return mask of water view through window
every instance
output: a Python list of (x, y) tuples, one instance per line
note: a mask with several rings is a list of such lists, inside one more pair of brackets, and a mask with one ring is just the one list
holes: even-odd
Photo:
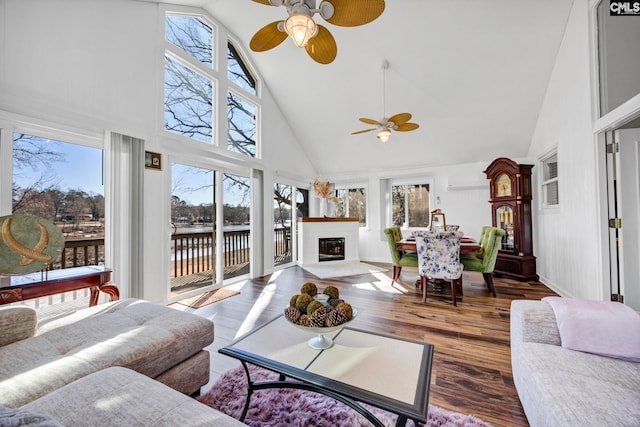
[(13, 213), (34, 215), (54, 222), (62, 232), (65, 238), (65, 249), (61, 258), (53, 264), (52, 268), (66, 268), (84, 265), (94, 265), (104, 261), (105, 204), (102, 167), (102, 150), (94, 148), (21, 133), (13, 133), (13, 164), (12, 209)]
[(174, 163), (171, 168), (171, 235), (170, 239), (171, 267), (171, 294), (175, 295), (213, 285), (216, 280), (215, 232), (214, 171), (212, 170)]

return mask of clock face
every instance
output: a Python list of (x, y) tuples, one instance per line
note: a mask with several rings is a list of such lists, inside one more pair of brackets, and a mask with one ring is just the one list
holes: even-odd
[(511, 186), (511, 181), (510, 177), (506, 174), (502, 174), (496, 179), (495, 184), (495, 192), (497, 197), (510, 196), (512, 195)]

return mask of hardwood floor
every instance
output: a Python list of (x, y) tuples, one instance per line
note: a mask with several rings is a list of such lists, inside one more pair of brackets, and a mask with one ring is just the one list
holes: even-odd
[(260, 324), (281, 313), (292, 295), (297, 293), (302, 283), (312, 281), (321, 289), (329, 285), (339, 287), (342, 297), (359, 310), (359, 316), (352, 322), (353, 327), (431, 343), (435, 346), (430, 403), (455, 411), (474, 415), (496, 426), (528, 426), (513, 383), (510, 358), (509, 337), (509, 306), (513, 299), (538, 299), (555, 293), (539, 282), (522, 282), (495, 277), (497, 298), (493, 298), (486, 288), (480, 273), (470, 272), (463, 274), (464, 295), (455, 308), (449, 297), (428, 296), (426, 305), (421, 302), (421, 294), (414, 285), (417, 274), (416, 269), (404, 268), (398, 284), (391, 286), (392, 265), (378, 264), (389, 269), (385, 272), (322, 280), (298, 267), (291, 267), (261, 278), (243, 282), (229, 287), (239, 290), (240, 294), (196, 310), (188, 309), (215, 321), (215, 342), (208, 348), (211, 352), (211, 381), (202, 391), (207, 390), (224, 371), (240, 365), (237, 361), (218, 353), (217, 349)]

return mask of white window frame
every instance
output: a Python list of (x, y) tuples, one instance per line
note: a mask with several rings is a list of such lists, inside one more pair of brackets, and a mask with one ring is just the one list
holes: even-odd
[[(261, 87), (261, 79), (240, 42), (212, 17), (202, 9), (169, 5), (160, 7), (159, 22), (159, 36), (163, 53), (159, 62), (159, 71), (158, 94), (160, 101), (157, 106), (158, 112), (160, 137), (168, 152), (182, 152), (186, 151), (215, 153), (222, 159), (227, 159), (234, 163), (249, 164), (258, 164), (262, 158), (261, 129), (262, 104)], [(213, 131), (211, 144), (166, 130), (164, 125), (165, 79), (165, 55), (204, 78), (212, 82), (212, 116)], [(212, 36), (214, 40), (214, 55), (212, 68), (207, 67), (165, 39), (165, 19), (168, 14), (188, 16), (200, 19), (212, 28)], [(227, 96), (229, 92), (256, 106), (255, 157), (228, 150), (227, 145), (228, 130), (227, 115)], [(227, 48), (231, 42), (256, 82), (256, 95), (252, 94), (228, 79)]]
[[(0, 176), (1, 180), (0, 197), (0, 215), (9, 215), (12, 211), (13, 155), (13, 133), (22, 133), (64, 142), (85, 146), (102, 150), (107, 155), (107, 148), (104, 144), (104, 134), (66, 126), (59, 125), (6, 112), (0, 111)], [(109, 176), (109, 172), (105, 165), (105, 183)], [(107, 190), (105, 185), (105, 200), (107, 200)]]
[[(540, 169), (539, 178), (539, 188), (541, 196), (540, 208), (545, 210), (550, 209), (558, 209), (560, 205), (559, 194), (559, 174), (557, 169), (559, 161), (557, 148), (555, 148), (539, 158), (539, 165)], [(556, 168), (556, 176), (545, 180), (545, 172), (547, 168), (547, 162), (552, 159), (555, 158)], [(557, 203), (548, 203), (548, 186), (556, 184), (557, 198)]]
[[(370, 212), (370, 198), (369, 189), (367, 185), (363, 183), (343, 183), (339, 184), (334, 184), (334, 194), (339, 190), (346, 190), (347, 192), (351, 189), (364, 189), (365, 195), (365, 204), (366, 202), (365, 215), (366, 215), (365, 224), (360, 226), (361, 229), (369, 230)], [(348, 210), (348, 202), (347, 204), (347, 212)]]
[[(393, 211), (392, 192), (392, 187), (400, 185), (408, 185), (427, 184), (429, 187), (429, 209), (432, 210), (435, 205), (436, 207), (435, 192), (435, 181), (433, 177), (427, 176), (419, 176), (415, 177), (394, 178), (389, 179), (389, 184), (387, 190), (387, 198), (388, 202), (387, 207), (387, 222), (386, 226), (388, 227), (392, 226)], [(405, 221), (401, 226), (401, 229), (409, 231), (414, 230), (423, 229), (426, 227), (409, 227)]]

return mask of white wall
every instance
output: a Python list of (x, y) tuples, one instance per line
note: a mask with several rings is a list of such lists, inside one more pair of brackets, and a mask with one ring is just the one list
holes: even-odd
[[(365, 177), (341, 176), (330, 176), (331, 181), (339, 185), (344, 182), (366, 183), (368, 228), (360, 228), (360, 257), (362, 261), (381, 262), (390, 262), (390, 255), (383, 231), (388, 225), (380, 211), (386, 210), (387, 202), (377, 196), (385, 192), (381, 187), (386, 179), (414, 177), (416, 182), (422, 182), (426, 178), (433, 180), (433, 186), (430, 190), (433, 202), (431, 209), (442, 209), (446, 216), (447, 224), (459, 224), (464, 233), (478, 238), (483, 225), (491, 225), (491, 209), (489, 203), (489, 185), (483, 172), (493, 159), (474, 163), (423, 168), (398, 171), (374, 172)], [(455, 189), (448, 189), (450, 183), (458, 184)]]
[[(559, 208), (547, 210), (540, 209), (540, 203), (534, 211), (534, 242), (536, 249), (538, 273), (542, 281), (564, 296), (592, 299), (608, 299), (603, 290), (602, 269), (604, 253), (601, 247), (600, 232), (603, 228), (599, 221), (599, 207), (596, 141), (592, 129), (591, 69), (589, 19), (589, 6), (587, 0), (577, 0), (574, 4), (532, 140), (529, 156), (534, 161), (554, 147), (558, 149)], [(537, 185), (540, 171), (539, 167), (533, 170)]]
[(155, 110), (156, 88), (154, 80), (148, 77), (157, 75), (155, 54), (158, 43), (155, 30), (157, 23), (156, 7), (145, 3), (115, 0), (115, 2), (71, 0), (50, 2), (37, 0), (26, 2), (4, 1), (2, 21), (3, 46), (2, 108), (25, 115), (92, 129), (110, 128), (138, 134), (150, 132), (149, 125), (155, 123)]

